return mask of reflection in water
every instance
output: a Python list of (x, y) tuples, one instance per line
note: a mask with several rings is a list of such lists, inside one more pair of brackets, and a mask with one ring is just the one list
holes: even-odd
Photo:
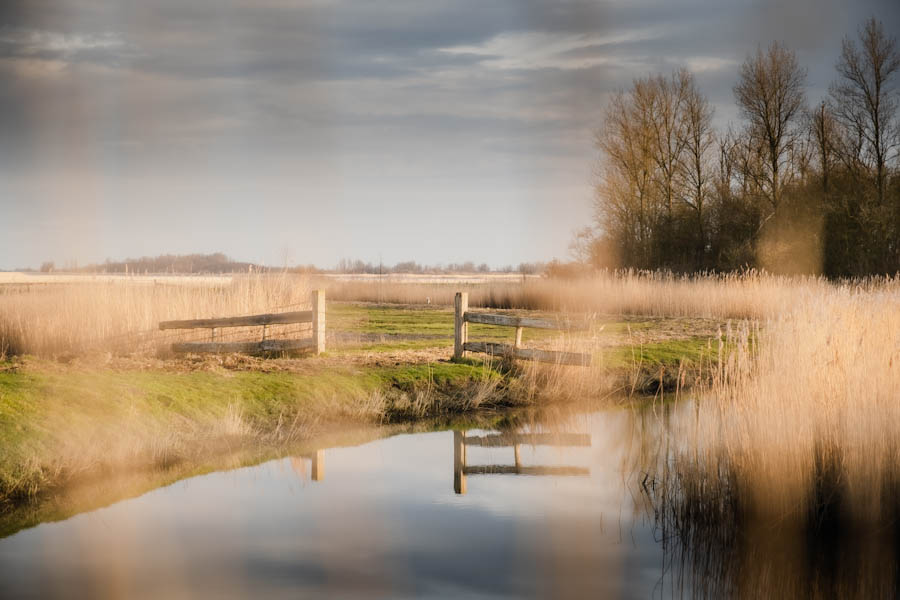
[[(250, 467), (192, 478), (62, 522), (47, 523), (0, 540), (0, 597), (82, 598), (405, 597), (663, 598), (674, 597), (893, 597), (898, 590), (898, 530), (892, 525), (866, 533), (847, 528), (839, 519), (812, 532), (748, 517), (685, 485), (673, 465), (681, 450), (679, 432), (694, 418), (695, 404), (660, 404), (645, 407), (595, 411), (560, 409), (497, 418), (495, 429), (427, 432), (386, 438), (353, 447), (329, 447)], [(449, 490), (447, 467), (453, 454), (453, 490)]]
[[(396, 436), (353, 447), (334, 447), (250, 467), (188, 479), (112, 506), (22, 531), (0, 541), (0, 597), (160, 598), (211, 597), (219, 598), (320, 596), (401, 598), (406, 597), (647, 597), (658, 583), (659, 548), (652, 542), (650, 522), (635, 522), (620, 472), (636, 421), (629, 410), (594, 413), (567, 412), (496, 417), (499, 429), (470, 429), (464, 434), (445, 431)], [(457, 448), (469, 454), (457, 470), (469, 493), (460, 496), (448, 488), (447, 467)], [(542, 474), (538, 477), (520, 477), (517, 473)]]
[[(664, 429), (671, 444), (648, 468), (641, 482), (641, 494), (646, 498), (664, 554), (664, 571), (672, 586), (672, 595), (709, 598), (784, 598), (900, 598), (900, 522), (896, 519), (899, 496), (886, 497), (861, 520), (860, 496), (841, 475), (841, 462), (820, 462), (806, 495), (808, 505), (782, 515), (754, 510), (755, 502), (776, 484), (770, 481), (754, 481), (755, 490), (743, 487), (725, 460), (717, 463), (711, 471), (704, 454), (683, 443), (687, 410), (666, 414)], [(884, 476), (873, 469), (873, 477)]]
[(722, 520), (721, 507), (705, 505), (706, 514), (700, 515), (701, 507), (688, 508), (671, 499), (658, 506), (658, 537), (664, 546), (666, 570), (672, 574), (673, 589), (692, 597), (715, 598), (770, 598), (774, 599), (813, 598), (894, 598), (900, 596), (900, 574), (898, 568), (900, 543), (895, 524), (887, 524), (885, 530), (863, 532), (839, 528), (813, 531), (783, 523), (734, 517)]
[(290, 458), (291, 466), (295, 473), (304, 481), (307, 479), (307, 474), (306, 463), (310, 462), (309, 477), (312, 481), (322, 481), (324, 478), (324, 450), (319, 449), (307, 454)]
[[(590, 476), (590, 468), (575, 466), (523, 466), (521, 460), (521, 445), (526, 444), (533, 446), (543, 445), (550, 446), (589, 447), (591, 443), (590, 434), (544, 433), (500, 433), (484, 436), (467, 436), (465, 431), (453, 431), (454, 462), (454, 490), (456, 494), (465, 494), (467, 490), (467, 476), (474, 475), (511, 474), (515, 475)], [(497, 447), (512, 447), (514, 452), (514, 465), (467, 465), (466, 446)]]

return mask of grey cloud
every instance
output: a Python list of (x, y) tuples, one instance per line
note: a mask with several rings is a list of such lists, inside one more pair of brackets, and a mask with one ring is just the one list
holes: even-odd
[(89, 34), (65, 34), (49, 31), (14, 29), (0, 30), (0, 58), (72, 62), (91, 62), (101, 64), (119, 65), (136, 54), (129, 48), (118, 35), (111, 33)]
[[(43, 140), (43, 155), (72, 119), (88, 138), (121, 154), (122, 164), (151, 165), (178, 156), (241, 153), (250, 147), (261, 156), (277, 152), (305, 156), (311, 143), (326, 144), (389, 126), (396, 136), (431, 137), (451, 143), (482, 131), (493, 142), (479, 146), (484, 152), (517, 152), (522, 148), (548, 159), (585, 151), (578, 135), (597, 125), (606, 94), (649, 72), (719, 59), (721, 68), (697, 74), (705, 91), (721, 106), (729, 104), (736, 65), (755, 45), (783, 35), (798, 46), (817, 86), (831, 75), (839, 35), (853, 33), (854, 25), (871, 13), (895, 24), (898, 11), (886, 0), (865, 0), (859, 5), (827, 0), (825, 8), (812, 0), (777, 8), (772, 0), (691, 1), (678, 3), (509, 0), (486, 3), (480, 0), (397, 1), (177, 0), (68, 0), (7, 0), (0, 9), (0, 62), (3, 146), (6, 151)], [(504, 67), (500, 55), (487, 52), (446, 52), (448, 48), (485, 47), (500, 36), (535, 33), (556, 36), (608, 37), (613, 41), (581, 44), (550, 56), (573, 61), (564, 68), (546, 65)], [(72, 65), (62, 73), (33, 78), (13, 64), (22, 60), (63, 61)], [(636, 40), (615, 39), (628, 31), (652, 32)]]

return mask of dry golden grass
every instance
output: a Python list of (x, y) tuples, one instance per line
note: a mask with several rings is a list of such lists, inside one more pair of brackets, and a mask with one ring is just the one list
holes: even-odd
[[(208, 339), (206, 330), (160, 332), (155, 329), (161, 320), (239, 315), (295, 309), (307, 306), (309, 288), (324, 285), (329, 299), (393, 303), (450, 305), (455, 292), (468, 289), (470, 306), (506, 309), (535, 309), (565, 313), (717, 318), (769, 318), (790, 312), (798, 294), (827, 295), (835, 286), (822, 279), (812, 278), (797, 280), (758, 274), (689, 277), (621, 271), (573, 281), (533, 278), (476, 284), (406, 283), (371, 281), (339, 281), (277, 275), (240, 276), (229, 280), (202, 278), (181, 277), (173, 284), (122, 278), (101, 282), (80, 280), (52, 285), (0, 285), (0, 353), (49, 355), (94, 350), (152, 350), (169, 342)], [(219, 332), (220, 339), (251, 339), (259, 334), (259, 328), (234, 328)], [(270, 337), (294, 336), (307, 325), (273, 328)], [(870, 280), (853, 284), (866, 291), (891, 285)]]
[(791, 309), (757, 322), (746, 322), (731, 326), (720, 349), (722, 359), (709, 386), (689, 401), (669, 406), (662, 439), (648, 456), (641, 455), (637, 495), (646, 499), (648, 512), (658, 526), (674, 588), (684, 587), (686, 596), (716, 598), (858, 598), (895, 597), (897, 576), (897, 527), (900, 517), (900, 279), (861, 282), (824, 287), (796, 285)]
[[(771, 317), (788, 312), (794, 304), (797, 292), (826, 294), (834, 285), (821, 278), (794, 279), (751, 272), (741, 274), (689, 276), (626, 271), (573, 280), (532, 278), (516, 282), (483, 283), (470, 285), (452, 284), (382, 283), (378, 281), (326, 282), (329, 299), (386, 303), (451, 305), (456, 291), (468, 291), (470, 306), (505, 309), (525, 309), (567, 312), (658, 316), (728, 318), (756, 318)], [(852, 284), (869, 290), (882, 284), (879, 280), (866, 280)]]
[(879, 527), (900, 517), (900, 314), (900, 287), (895, 279), (859, 285), (819, 286), (800, 286), (795, 289), (793, 308), (758, 325), (744, 324), (728, 332), (724, 359), (709, 390), (698, 400), (698, 411), (672, 431), (678, 449), (673, 471), (664, 470), (660, 477), (679, 489), (670, 499), (682, 504), (679, 514), (694, 515), (687, 504), (717, 507), (727, 515), (708, 510), (699, 518), (729, 521), (736, 517), (813, 529), (836, 520), (862, 527), (866, 525)]
[[(288, 275), (256, 275), (236, 277), (225, 283), (212, 283), (206, 278), (198, 278), (194, 286), (188, 277), (176, 284), (121, 281), (62, 283), (38, 286), (0, 285), (0, 356), (7, 354), (53, 355), (91, 351), (130, 351), (154, 349), (160, 345), (182, 340), (204, 339), (209, 335), (206, 330), (158, 331), (158, 323), (163, 320), (205, 318), (303, 309), (309, 305), (309, 285), (307, 279)], [(259, 328), (233, 328), (224, 333), (228, 339), (239, 339), (250, 334), (259, 335)]]

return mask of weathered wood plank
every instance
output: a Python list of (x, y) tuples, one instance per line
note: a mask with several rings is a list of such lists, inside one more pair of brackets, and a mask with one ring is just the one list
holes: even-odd
[(561, 330), (575, 331), (586, 330), (588, 327), (584, 322), (561, 319), (557, 321), (553, 321), (528, 317), (479, 312), (473, 312), (469, 311), (464, 313), (464, 318), (467, 322), (501, 326), (538, 328), (538, 329)]
[(591, 366), (591, 354), (522, 348), (518, 348), (505, 344), (490, 342), (468, 342), (464, 344), (464, 350), (491, 354), (497, 356), (510, 356), (520, 359), (579, 366)]
[(176, 343), (172, 345), (172, 351), (180, 353), (246, 353), (250, 354), (309, 349), (314, 349), (315, 345), (311, 338), (304, 339), (255, 341), (251, 342), (188, 342)]
[(463, 475), (477, 475), (510, 474), (540, 476), (590, 476), (590, 469), (585, 467), (565, 466), (533, 466), (491, 465), (478, 465), (476, 466), (466, 466), (463, 470)]
[(313, 324), (312, 338), (316, 354), (324, 352), (326, 347), (326, 334), (325, 330), (326, 326), (326, 311), (325, 294), (324, 290), (313, 290), (311, 293), (312, 311), (311, 320)]
[(159, 323), (159, 330), (174, 329), (184, 329), (230, 327), (301, 323), (313, 322), (313, 311), (294, 311), (289, 312), (220, 318), (186, 320), (164, 321)]
[(454, 300), (455, 315), (454, 324), (454, 360), (458, 360), (464, 357), (465, 351), (465, 345), (468, 340), (468, 328), (465, 317), (468, 309), (468, 292), (456, 292)]
[(534, 445), (580, 447), (591, 447), (591, 434), (560, 433), (506, 434), (501, 433), (482, 436), (465, 436), (464, 445), (487, 447), (504, 447), (520, 445)]

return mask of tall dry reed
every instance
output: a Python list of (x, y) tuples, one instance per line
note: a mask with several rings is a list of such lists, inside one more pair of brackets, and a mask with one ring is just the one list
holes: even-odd
[[(741, 274), (682, 276), (666, 273), (623, 271), (602, 273), (593, 277), (571, 280), (529, 278), (517, 283), (508, 282), (473, 284), (458, 283), (422, 284), (415, 283), (346, 282), (325, 281), (330, 299), (339, 300), (391, 303), (452, 305), (455, 291), (469, 291), (469, 306), (505, 309), (525, 309), (567, 312), (659, 316), (689, 316), (719, 318), (767, 318), (786, 313), (794, 307), (798, 293), (826, 294), (835, 286), (821, 277), (791, 278), (769, 275), (753, 271)], [(871, 279), (847, 284), (867, 290), (890, 284), (885, 281)]]
[(795, 289), (793, 308), (763, 322), (761, 327), (746, 323), (728, 332), (717, 374), (709, 390), (700, 396), (694, 416), (681, 422), (672, 432), (674, 459), (663, 461), (656, 480), (669, 487), (667, 508), (682, 516), (685, 528), (710, 519), (717, 524), (746, 521), (786, 525), (809, 531), (840, 524), (854, 528), (880, 527), (900, 519), (900, 290), (895, 279), (862, 285), (838, 285), (822, 291), (813, 287)]
[[(145, 351), (165, 342), (196, 339), (210, 335), (204, 330), (158, 331), (158, 322), (166, 320), (218, 317), (301, 309), (309, 305), (309, 282), (305, 278), (287, 275), (251, 275), (236, 277), (226, 285), (209, 285), (199, 279), (196, 286), (183, 283), (178, 285), (135, 283), (124, 280), (101, 283), (68, 283), (39, 286), (0, 286), (0, 354), (22, 354), (49, 355), (97, 350)], [(233, 329), (224, 334), (233, 338), (250, 333), (241, 329)]]
[(710, 386), (686, 403), (677, 404), (666, 424), (666, 443), (645, 464), (640, 493), (646, 499), (663, 541), (665, 572), (673, 574), (669, 587), (684, 596), (718, 598), (868, 598), (896, 596), (900, 533), (900, 290), (896, 278), (825, 287), (796, 287), (791, 309), (758, 322), (746, 322), (730, 327), (719, 350), (721, 358)]

